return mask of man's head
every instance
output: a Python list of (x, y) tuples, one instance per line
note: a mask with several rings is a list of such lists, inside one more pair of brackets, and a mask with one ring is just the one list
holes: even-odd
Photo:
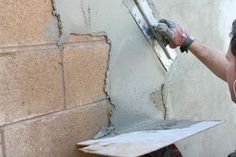
[(232, 32), (230, 33), (231, 39), (231, 40), (228, 51), (226, 56), (229, 62), (229, 63), (226, 74), (227, 76), (226, 75), (227, 80), (231, 95), (232, 100), (236, 103), (236, 21), (235, 19), (232, 25)]

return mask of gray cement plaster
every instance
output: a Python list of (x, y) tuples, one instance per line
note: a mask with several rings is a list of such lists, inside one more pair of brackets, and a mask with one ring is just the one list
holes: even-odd
[[(231, 102), (230, 97), (226, 83), (222, 81), (215, 76), (190, 53), (179, 55), (166, 79), (164, 92), (168, 114), (169, 118), (201, 120), (202, 119), (217, 119), (226, 120), (225, 124), (189, 139), (179, 142), (178, 145), (183, 153), (183, 156), (200, 157), (220, 157), (227, 156), (228, 154), (236, 149), (236, 136), (235, 132), (236, 128), (236, 110), (235, 105)], [(160, 16), (166, 18), (172, 19), (180, 23), (195, 39), (205, 43), (210, 46), (220, 49), (225, 53), (230, 39), (228, 35), (231, 29), (232, 20), (236, 18), (236, 1), (230, 0), (216, 0), (218, 1), (206, 0), (199, 1), (191, 0), (158, 0)]]
[[(150, 47), (130, 15), (122, 0), (102, 0), (98, 1), (94, 0), (54, 0), (57, 14), (60, 15), (62, 35), (60, 42), (62, 43), (68, 37), (70, 33), (85, 34), (91, 34), (106, 33), (110, 39), (112, 43), (106, 89), (115, 107), (113, 111), (112, 120), (115, 127), (118, 131), (124, 130), (131, 125), (140, 122), (144, 122), (149, 119), (160, 120), (163, 118), (161, 112), (156, 109), (155, 104), (149, 99), (152, 92), (160, 89), (163, 82), (165, 82), (165, 95), (164, 99), (167, 107), (168, 118), (191, 119), (199, 120), (206, 119), (220, 119), (228, 121), (223, 126), (179, 143), (178, 144), (184, 156), (188, 156), (197, 157), (201, 156), (208, 157), (220, 157), (225, 156), (236, 148), (236, 136), (235, 132), (236, 128), (236, 111), (235, 106), (231, 103), (226, 84), (211, 74), (191, 53), (187, 54), (180, 54), (177, 59), (167, 77), (161, 65)], [(227, 35), (230, 29), (230, 25), (235, 15), (236, 1), (232, 0), (220, 0), (216, 1), (208, 0), (197, 1), (193, 0), (158, 0), (157, 2), (161, 17), (173, 19), (181, 24), (197, 39), (222, 50), (226, 50), (229, 39)]]
[(54, 4), (57, 14), (59, 14), (61, 19), (63, 30), (62, 28), (63, 33), (60, 42), (61, 42), (68, 37), (70, 33), (85, 34), (98, 34), (103, 32), (106, 33), (111, 42), (111, 48), (109, 66), (106, 89), (111, 100), (115, 107), (113, 110), (112, 118), (112, 122), (117, 131), (121, 130), (134, 123), (151, 119), (163, 119), (162, 112), (158, 111), (153, 102), (150, 98), (150, 94), (160, 88), (165, 75), (165, 72), (154, 52), (142, 34), (122, 0), (117, 0), (113, 1), (109, 0), (102, 0), (98, 1), (94, 0), (73, 0), (69, 1), (63, 0), (55, 0)]

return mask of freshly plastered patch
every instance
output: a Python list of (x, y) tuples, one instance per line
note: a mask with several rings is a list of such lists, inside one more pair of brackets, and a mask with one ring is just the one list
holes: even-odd
[(111, 1), (109, 0), (102, 0), (98, 1), (92, 0), (72, 0), (69, 2), (65, 0), (54, 0), (54, 6), (56, 15), (60, 17), (60, 25), (62, 34), (59, 42), (63, 42), (68, 37), (70, 33), (81, 34), (106, 34), (110, 40), (111, 48), (110, 52), (109, 67), (106, 80), (106, 91), (109, 98), (114, 106), (111, 120), (113, 125), (118, 132), (132, 125), (145, 123), (148, 120), (154, 121), (163, 120), (163, 113), (150, 98), (150, 94), (158, 89), (161, 89), (163, 81), (165, 77), (165, 72), (151, 46), (150, 46), (130, 14), (127, 7), (122, 0)]

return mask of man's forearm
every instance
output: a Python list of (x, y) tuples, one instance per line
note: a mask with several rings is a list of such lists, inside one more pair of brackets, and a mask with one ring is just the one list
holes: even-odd
[(169, 44), (171, 48), (181, 47), (181, 51), (185, 51), (187, 48), (197, 57), (214, 73), (219, 77), (224, 80), (226, 81), (226, 72), (228, 64), (228, 60), (226, 58), (225, 54), (222, 53), (215, 49), (207, 47), (207, 46), (196, 41), (186, 40), (191, 38), (189, 36), (180, 25), (172, 21), (166, 19), (162, 19), (162, 21), (161, 19), (156, 27), (156, 30), (162, 35), (163, 35)]
[(195, 41), (189, 46), (189, 48), (188, 49), (203, 63), (215, 74), (219, 77), (225, 81), (226, 81), (226, 71), (228, 63), (228, 60), (226, 59), (225, 54), (224, 54), (217, 50), (216, 49), (210, 48), (203, 44), (199, 42)]

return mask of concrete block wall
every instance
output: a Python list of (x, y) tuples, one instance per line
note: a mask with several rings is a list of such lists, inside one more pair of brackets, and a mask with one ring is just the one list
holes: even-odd
[(107, 99), (104, 90), (105, 79), (110, 47), (104, 36), (73, 35), (62, 45), (58, 48), (57, 43), (59, 35), (59, 31), (57, 23), (57, 18), (52, 15), (53, 8), (51, 0), (20, 0), (16, 1), (10, 0), (0, 0), (0, 19), (1, 23), (0, 28), (0, 157), (54, 157), (69, 157), (78, 156), (78, 152), (76, 146), (77, 142), (91, 138), (104, 126), (108, 125), (110, 110), (110, 105)]

